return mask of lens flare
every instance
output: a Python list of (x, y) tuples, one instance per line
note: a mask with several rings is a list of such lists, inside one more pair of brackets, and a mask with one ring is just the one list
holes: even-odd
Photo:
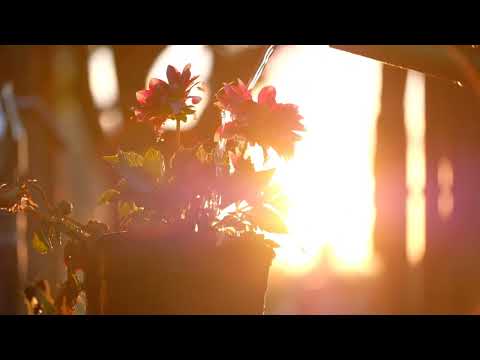
[(374, 158), (375, 124), (380, 105), (381, 75), (381, 66), (378, 62), (332, 49), (327, 46), (293, 46), (280, 49), (269, 67), (266, 78), (255, 90), (257, 94), (263, 83), (277, 87), (278, 101), (298, 104), (307, 130), (303, 140), (297, 144), (295, 157), (289, 162), (280, 165), (275, 180), (281, 185), (292, 201), (287, 221), (290, 235), (274, 237), (283, 246), (277, 251), (276, 268), (292, 273), (303, 273), (311, 270), (324, 258), (337, 272), (371, 273), (377, 269), (373, 251), (372, 233), (375, 219), (373, 162)]

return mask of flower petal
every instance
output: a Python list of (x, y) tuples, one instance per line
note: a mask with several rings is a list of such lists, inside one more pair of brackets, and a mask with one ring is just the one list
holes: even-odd
[(250, 92), (245, 84), (239, 79), (238, 80), (238, 86), (237, 86), (239, 94), (245, 99), (247, 100), (251, 100), (252, 98), (251, 92)]
[(238, 88), (244, 93), (249, 92), (249, 91), (247, 87), (241, 79), (237, 79), (238, 84)]
[(228, 98), (229, 97), (235, 97), (235, 92), (232, 86), (226, 83), (223, 89), (224, 89), (225, 96)]
[(276, 105), (276, 99), (275, 101), (276, 95), (276, 89), (272, 86), (265, 86), (259, 93), (258, 98), (258, 102), (259, 104), (272, 105)]
[(184, 68), (181, 75), (181, 82), (187, 87), (190, 82), (191, 72), (190, 67), (191, 69), (191, 64), (187, 64)]
[(181, 75), (179, 71), (174, 67), (172, 65), (168, 65), (166, 75), (167, 73), (167, 78), (170, 85), (172, 85), (177, 84), (180, 79)]
[(193, 104), (198, 104), (201, 100), (202, 98), (199, 96), (190, 96), (191, 99)]
[(158, 86), (161, 80), (156, 78), (151, 78), (148, 84), (148, 89), (153, 89)]
[(152, 90), (158, 88), (162, 88), (164, 89), (168, 87), (168, 84), (164, 81), (160, 79), (152, 78), (149, 82), (149, 89)]
[(136, 97), (137, 101), (141, 104), (146, 104), (146, 103), (151, 95), (152, 95), (152, 92), (149, 90), (141, 90), (136, 92)]

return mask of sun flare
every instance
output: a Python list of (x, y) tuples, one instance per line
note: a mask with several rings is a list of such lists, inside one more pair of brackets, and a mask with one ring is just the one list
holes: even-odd
[(267, 78), (254, 90), (259, 91), (263, 84), (271, 84), (277, 88), (278, 102), (290, 102), (298, 105), (307, 130), (303, 140), (297, 144), (294, 158), (290, 162), (279, 165), (275, 181), (281, 185), (292, 201), (287, 221), (289, 235), (274, 237), (283, 246), (277, 251), (276, 268), (290, 272), (302, 273), (310, 270), (322, 260), (326, 260), (337, 271), (371, 272), (376, 269), (373, 253), (372, 233), (375, 219), (373, 163), (374, 159), (375, 123), (380, 104), (381, 78), (381, 66), (378, 62), (332, 49), (327, 46), (293, 46), (280, 49), (268, 71)]

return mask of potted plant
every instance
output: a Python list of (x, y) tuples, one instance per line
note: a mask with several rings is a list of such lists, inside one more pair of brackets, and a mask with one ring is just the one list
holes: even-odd
[[(158, 139), (162, 139), (164, 122), (170, 118), (177, 122), (176, 152), (167, 160), (155, 144), (142, 154), (132, 151), (120, 151), (103, 159), (118, 171), (119, 182), (100, 196), (99, 203), (116, 207), (120, 226), (112, 232), (107, 225), (94, 221), (84, 225), (71, 218), (72, 205), (64, 200), (56, 205), (50, 203), (35, 180), (20, 181), (13, 186), (2, 184), (2, 192), (13, 200), (2, 209), (9, 212), (29, 211), (40, 219), (41, 227), (33, 236), (34, 247), (43, 253), (56, 246), (63, 246), (68, 276), (54, 299), (47, 283), (41, 282), (28, 288), (25, 293), (30, 312), (71, 314), (80, 291), (86, 292), (88, 314), (263, 314), (269, 271), (277, 245), (265, 234), (288, 232), (281, 217), (286, 205), (285, 196), (270, 183), (276, 169), (256, 171), (249, 156), (249, 147), (256, 144), (262, 147), (266, 156), (269, 148), (285, 159), (292, 156), (295, 143), (304, 129), (296, 105), (276, 103), (275, 89), (269, 85), (261, 90), (257, 102), (242, 81), (224, 85), (216, 95), (216, 104), (226, 120), (210, 140), (185, 149), (181, 144), (180, 123), (195, 112), (195, 106), (202, 100), (189, 92), (199, 85), (188, 64), (181, 72), (170, 65), (166, 70), (168, 82), (151, 78), (147, 88), (137, 92), (137, 103), (133, 110), (133, 120), (150, 124)], [(44, 206), (39, 206), (32, 195), (37, 190), (43, 197)], [(69, 240), (63, 241), (61, 234), (66, 234)], [(83, 272), (83, 279), (79, 278), (79, 269)]]

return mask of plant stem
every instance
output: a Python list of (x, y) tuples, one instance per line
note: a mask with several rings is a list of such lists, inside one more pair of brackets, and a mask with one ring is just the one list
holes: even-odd
[(177, 145), (177, 149), (179, 149), (181, 145), (180, 134), (180, 120), (177, 119), (176, 122), (176, 133)]

